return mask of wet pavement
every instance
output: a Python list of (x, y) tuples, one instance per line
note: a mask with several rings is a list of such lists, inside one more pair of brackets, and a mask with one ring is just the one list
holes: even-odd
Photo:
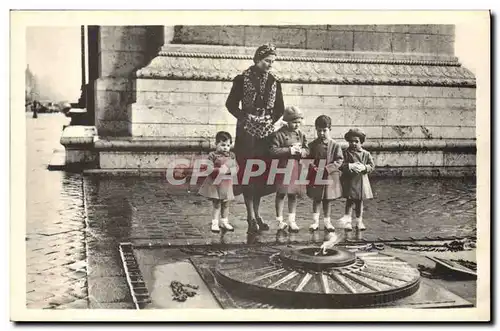
[[(241, 196), (231, 204), (230, 219), (235, 228), (234, 232), (215, 234), (210, 233), (210, 202), (196, 194), (196, 189), (170, 187), (162, 178), (85, 176), (58, 171), (48, 171), (47, 166), (54, 148), (63, 149), (58, 143), (62, 128), (69, 120), (63, 116), (42, 114), (36, 120), (27, 115), (28, 168), (27, 205), (27, 307), (32, 308), (133, 308), (129, 294), (118, 250), (119, 242), (130, 242), (142, 245), (242, 244), (247, 242), (245, 209)], [(399, 178), (372, 178), (375, 199), (366, 202), (364, 219), (368, 230), (361, 234), (367, 240), (436, 236), (461, 236), (476, 235), (476, 179)], [(252, 242), (322, 242), (325, 232), (310, 233), (307, 229), (310, 223), (311, 201), (306, 198), (299, 201), (297, 219), (302, 230), (297, 234), (278, 233), (274, 217), (274, 195), (264, 197), (261, 207), (263, 218), (269, 222), (271, 229), (254, 238), (250, 238)], [(342, 215), (344, 202), (339, 200), (332, 204), (332, 213), (336, 218)]]
[[(244, 204), (240, 195), (230, 206), (230, 220), (235, 228), (234, 232), (215, 234), (210, 232), (211, 202), (198, 195), (195, 188), (187, 189), (170, 186), (162, 178), (120, 178), (84, 177), (85, 196), (87, 200), (90, 229), (117, 242), (130, 240), (136, 243), (160, 245), (221, 244), (246, 243), (248, 239), (246, 233), (247, 227)], [(364, 239), (369, 240), (416, 237), (421, 238), (428, 236), (435, 237), (466, 236), (475, 234), (476, 215), (475, 178), (453, 179), (415, 178), (392, 179), (388, 178), (373, 178), (372, 183), (375, 193), (375, 198), (365, 203), (364, 220), (368, 230), (361, 234)], [(299, 201), (297, 209), (297, 223), (303, 228), (296, 234), (278, 233), (274, 213), (274, 195), (269, 195), (262, 200), (261, 207), (262, 216), (270, 225), (271, 229), (259, 235), (254, 239), (263, 242), (289, 241), (294, 242), (321, 242), (324, 238), (324, 231), (312, 233), (307, 230), (311, 222), (311, 200), (304, 198)], [(332, 203), (332, 214), (335, 220), (343, 215), (344, 201), (338, 200)]]
[(83, 202), (82, 175), (62, 172), (52, 172), (47, 170), (47, 166), (52, 156), (53, 149), (64, 149), (58, 144), (63, 125), (70, 121), (62, 115), (46, 114), (39, 114), (38, 120), (32, 118), (28, 113), (26, 117), (27, 141), (27, 221), (26, 226), (27, 308), (87, 308), (87, 281), (84, 214)]

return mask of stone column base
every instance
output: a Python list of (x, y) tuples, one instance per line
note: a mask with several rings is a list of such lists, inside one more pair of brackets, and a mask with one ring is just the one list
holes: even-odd
[[(476, 154), (475, 140), (450, 141), (442, 140), (382, 140), (378, 141), (365, 143), (364, 147), (371, 152), (377, 165), (377, 169), (374, 175), (397, 176), (462, 176), (475, 174)], [(101, 138), (96, 141), (94, 147), (99, 155), (99, 167), (101, 172), (121, 172), (134, 173), (133, 169), (139, 172), (161, 173), (161, 171), (174, 168), (185, 175), (189, 175), (195, 160), (206, 157), (210, 151), (214, 149), (213, 141), (206, 139), (187, 139), (183, 140), (162, 138), (142, 138), (125, 137), (121, 138)], [(347, 147), (345, 143), (342, 143), (343, 147)]]
[(83, 166), (94, 167), (98, 162), (98, 155), (94, 150), (94, 140), (97, 135), (97, 130), (95, 126), (87, 126), (78, 125), (74, 126), (68, 126), (64, 128), (60, 141), (60, 142), (65, 148), (65, 167), (76, 167)]

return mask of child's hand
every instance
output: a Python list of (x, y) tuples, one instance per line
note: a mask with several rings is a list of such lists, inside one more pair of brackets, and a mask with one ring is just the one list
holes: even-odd
[(301, 147), (300, 152), (301, 158), (306, 158), (308, 155), (308, 151), (306, 149), (302, 148)]
[(360, 173), (367, 169), (366, 168), (362, 163), (356, 162), (357, 163), (353, 163), (349, 164), (349, 169), (354, 172), (356, 173)]
[(219, 168), (219, 172), (222, 174), (228, 174), (230, 171), (229, 167), (225, 164), (224, 164)]
[(357, 163), (357, 166), (358, 170), (360, 173), (366, 171), (366, 167), (365, 165), (361, 163)]
[(358, 169), (355, 163), (349, 163), (348, 166), (349, 170), (353, 172), (358, 173)]

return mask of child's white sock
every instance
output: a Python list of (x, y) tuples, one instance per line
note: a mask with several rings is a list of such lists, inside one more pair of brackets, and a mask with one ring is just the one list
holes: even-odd
[(318, 229), (319, 227), (319, 220), (320, 214), (318, 213), (313, 213), (313, 224), (310, 225), (310, 229), (314, 231)]
[(284, 222), (283, 221), (283, 216), (277, 216), (276, 219), (277, 220), (279, 229), (284, 230), (288, 225)]
[(214, 232), (219, 232), (220, 230), (219, 225), (219, 221), (217, 219), (213, 219), (212, 222), (211, 227), (211, 231)]
[(299, 228), (295, 220), (295, 213), (290, 213), (288, 216), (288, 223), (290, 227), (290, 231), (295, 232), (299, 230)]
[(331, 222), (330, 217), (325, 217), (324, 220), (324, 225), (326, 230), (331, 232), (332, 231), (336, 230), (335, 229)]

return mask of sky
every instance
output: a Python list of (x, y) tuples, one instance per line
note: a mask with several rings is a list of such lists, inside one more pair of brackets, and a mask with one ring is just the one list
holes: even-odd
[(49, 89), (54, 92), (55, 101), (62, 101), (77, 102), (80, 95), (81, 80), (80, 39), (80, 26), (74, 27), (28, 27), (26, 32), (27, 44), (26, 52), (27, 62), (31, 71), (37, 76), (39, 80), (49, 85)]
[[(74, 27), (29, 27), (27, 30), (27, 62), (32, 72), (41, 80), (50, 86), (48, 88), (54, 92), (55, 101), (63, 101), (76, 102), (80, 95), (81, 76), (80, 53), (80, 26)], [(455, 54), (463, 65), (474, 73), (477, 59), (471, 52), (471, 46), (474, 45), (474, 40), (477, 36), (474, 32), (474, 26), (466, 25), (457, 25), (456, 28)]]

